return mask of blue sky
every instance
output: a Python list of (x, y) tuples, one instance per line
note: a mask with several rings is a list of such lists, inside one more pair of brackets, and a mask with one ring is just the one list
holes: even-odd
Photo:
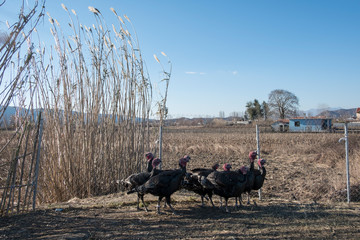
[[(161, 66), (153, 59), (153, 54), (161, 55), (162, 50), (170, 57), (173, 65), (167, 103), (170, 117), (194, 117), (217, 116), (221, 110), (227, 116), (232, 112), (244, 112), (246, 102), (255, 100), (267, 101), (269, 93), (275, 89), (285, 89), (295, 94), (299, 99), (301, 110), (323, 107), (355, 108), (360, 106), (360, 1), (302, 0), (285, 1), (277, 0), (252, 1), (232, 0), (223, 1), (187, 0), (176, 1), (162, 0), (95, 0), (91, 1), (73, 0), (48, 0), (45, 10), (60, 22), (68, 22), (68, 16), (59, 4), (64, 3), (68, 9), (75, 9), (82, 23), (95, 23), (95, 19), (89, 11), (87, 6), (94, 6), (102, 12), (108, 25), (114, 20), (113, 15), (109, 8), (113, 7), (120, 15), (126, 14), (134, 24), (151, 79), (155, 83), (160, 80)], [(8, 0), (5, 6), (0, 7), (0, 20), (14, 21), (20, 1)], [(39, 25), (38, 30), (50, 35), (47, 19)], [(5, 28), (1, 22), (0, 27)]]

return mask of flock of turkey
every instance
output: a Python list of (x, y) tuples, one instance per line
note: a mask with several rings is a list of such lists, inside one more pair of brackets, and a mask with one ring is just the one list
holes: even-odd
[(164, 196), (166, 200), (165, 205), (167, 204), (175, 215), (176, 213), (171, 204), (171, 195), (178, 190), (182, 188), (196, 193), (201, 196), (202, 206), (204, 206), (204, 198), (208, 198), (214, 208), (215, 206), (212, 200), (213, 194), (217, 195), (225, 199), (225, 210), (229, 213), (228, 204), (228, 198), (236, 197), (236, 208), (238, 208), (238, 198), (241, 205), (241, 195), (246, 192), (248, 198), (247, 203), (250, 204), (250, 192), (253, 190), (259, 190), (262, 186), (264, 182), (266, 174), (266, 170), (264, 166), (266, 160), (262, 159), (257, 159), (258, 169), (254, 169), (254, 164), (257, 154), (256, 150), (249, 153), (250, 167), (244, 166), (232, 172), (230, 164), (223, 164), (223, 171), (218, 171), (219, 164), (215, 163), (210, 169), (202, 168), (197, 168), (193, 169), (189, 172), (186, 171), (186, 166), (190, 159), (187, 154), (179, 160), (179, 169), (171, 170), (161, 170), (157, 168), (161, 162), (160, 158), (155, 158), (151, 152), (145, 154), (148, 162), (147, 172), (136, 173), (131, 175), (121, 182), (129, 189), (128, 194), (137, 193), (138, 197), (137, 202), (137, 209), (140, 210), (139, 201), (141, 200), (146, 212), (148, 210), (144, 202), (144, 195), (149, 193), (158, 197), (157, 211), (160, 215), (160, 203)]

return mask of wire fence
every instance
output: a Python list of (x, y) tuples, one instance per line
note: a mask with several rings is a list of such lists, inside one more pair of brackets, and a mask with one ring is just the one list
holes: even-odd
[[(189, 169), (199, 167), (210, 167), (214, 162), (225, 163), (231, 163), (234, 170), (249, 163), (247, 157), (249, 151), (255, 150), (259, 151), (259, 157), (267, 159), (266, 167), (267, 173), (265, 183), (259, 192), (252, 192), (252, 197), (264, 200), (273, 198), (300, 201), (320, 201), (345, 202), (360, 201), (360, 174), (360, 134), (352, 128), (354, 124), (343, 124), (344, 132), (333, 131), (319, 127), (320, 131), (313, 131), (317, 128), (303, 128), (309, 131), (291, 131), (291, 127), (286, 131), (275, 130), (271, 124), (259, 124), (257, 125), (209, 127), (204, 126), (186, 127), (163, 127), (163, 169), (170, 169), (177, 168), (177, 160), (186, 154), (191, 156)], [(41, 122), (39, 117), (36, 124), (27, 124), (25, 131), (17, 135), (17, 143), (7, 149), (12, 151), (12, 160), (1, 168), (9, 170), (7, 174), (2, 173), (0, 183), (1, 203), (0, 207), (1, 215), (9, 215), (35, 209), (39, 196), (50, 191), (59, 191), (55, 189), (49, 189), (52, 185), (44, 184), (44, 171), (63, 171), (62, 165), (58, 165), (46, 170), (42, 164), (40, 156), (42, 128)], [(80, 192), (68, 191), (69, 199), (77, 196)], [(104, 165), (99, 162), (107, 159), (98, 159), (96, 172)], [(42, 182), (42, 189), (37, 189), (37, 182)], [(149, 131), (158, 131), (157, 127)], [(126, 164), (126, 159), (121, 160)], [(149, 151), (157, 149), (153, 148)], [(145, 166), (145, 158), (143, 162)]]
[[(280, 120), (274, 123), (270, 126), (260, 126), (256, 125), (257, 147), (260, 152), (261, 137), (269, 133), (280, 133), (289, 137), (293, 143), (302, 142), (307, 142), (309, 149), (305, 150), (302, 154), (312, 155), (311, 145), (315, 145), (320, 144), (318, 150), (320, 158), (323, 156), (329, 160), (319, 159), (323, 163), (315, 163), (310, 171), (312, 177), (305, 173), (294, 172), (297, 174), (290, 175), (290, 179), (296, 179), (297, 176), (302, 177), (306, 176), (309, 180), (308, 182), (313, 182), (316, 188), (311, 188), (320, 196), (324, 196), (317, 199), (336, 201), (345, 201), (349, 203), (352, 201), (360, 201), (359, 186), (360, 180), (358, 176), (359, 170), (357, 166), (360, 160), (360, 155), (358, 149), (358, 144), (360, 129), (360, 122), (355, 121), (351, 122), (337, 123), (332, 123), (332, 119), (306, 118), (295, 118), (287, 120)], [(310, 187), (305, 185), (298, 188), (299, 192), (307, 191)], [(310, 197), (310, 200), (316, 200), (317, 197)], [(259, 191), (259, 199), (261, 199), (261, 191)], [(293, 198), (297, 199), (296, 195), (292, 194)], [(337, 152), (336, 156), (331, 154)], [(304, 171), (308, 170), (304, 166)], [(322, 171), (318, 171), (320, 166)]]
[[(253, 197), (264, 199), (275, 198), (299, 201), (322, 201), (339, 202), (354, 201), (360, 201), (360, 180), (359, 176), (360, 170), (360, 135), (355, 122), (347, 124), (348, 135), (344, 134), (345, 128), (345, 123), (337, 124), (337, 131), (333, 130), (334, 125), (331, 121), (327, 121), (294, 119), (286, 122), (283, 128), (276, 128), (277, 123), (242, 124), (234, 124), (223, 126), (194, 126), (188, 127), (168, 126), (164, 131), (164, 165), (166, 165), (166, 159), (174, 159), (174, 153), (185, 153), (192, 156), (192, 161), (188, 164), (191, 168), (211, 166), (214, 162), (231, 163), (234, 170), (249, 163), (247, 157), (249, 151), (258, 149), (260, 157), (266, 159), (267, 177), (260, 194), (256, 192), (252, 193)], [(340, 139), (346, 140), (348, 147), (346, 151), (344, 144)]]
[(1, 198), (0, 211), (0, 215), (11, 215), (17, 213), (25, 212), (31, 209), (35, 210), (36, 206), (38, 178), (39, 174), (41, 142), (43, 127), (43, 123), (40, 112), (38, 116), (38, 120), (36, 125), (31, 125), (29, 121), (18, 135), (16, 131), (15, 134), (18, 138), (17, 144), (13, 146), (13, 159), (9, 162), (7, 178), (1, 181), (0, 190)]

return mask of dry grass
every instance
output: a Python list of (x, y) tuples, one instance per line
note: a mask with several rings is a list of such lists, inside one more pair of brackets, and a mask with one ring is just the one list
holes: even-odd
[[(261, 157), (267, 159), (267, 178), (262, 191), (262, 198), (267, 199), (277, 199), (302, 202), (346, 202), (346, 181), (344, 144), (337, 142), (343, 134), (335, 133), (262, 133), (260, 128)], [(215, 162), (223, 163), (227, 162), (232, 164), (235, 169), (248, 164), (247, 155), (250, 150), (256, 149), (255, 132), (255, 127), (221, 127), (168, 127), (164, 129), (163, 140), (163, 169), (177, 168), (177, 160), (187, 153), (192, 158), (188, 168), (209, 167)], [(360, 156), (359, 146), (360, 134), (349, 134), (351, 186), (351, 200), (356, 202), (360, 200), (359, 185), (359, 166)], [(44, 195), (50, 192), (54, 194), (68, 196), (66, 200), (75, 197), (83, 198), (78, 191), (73, 191), (68, 188), (64, 190), (52, 187), (58, 184), (68, 184), (74, 177), (69, 177), (65, 183), (61, 178), (51, 180), (53, 185), (46, 184), (46, 178), (39, 178), (42, 183), (41, 194)], [(70, 166), (81, 171), (77, 166), (77, 155), (67, 153), (66, 149), (61, 150), (71, 160), (73, 165), (64, 165), (52, 166), (52, 168), (65, 176), (69, 176), (67, 172)], [(116, 165), (112, 165), (107, 159), (99, 159), (97, 168), (92, 171), (100, 171), (105, 174), (117, 170)], [(88, 185), (88, 178), (84, 178), (79, 173), (77, 182), (73, 186), (75, 190), (76, 185), (81, 189)], [(81, 148), (80, 140), (72, 139), (71, 149)], [(111, 192), (117, 191), (118, 187), (116, 181), (122, 178), (113, 178), (114, 182), (108, 182), (103, 185), (112, 184), (116, 186)], [(44, 170), (50, 166), (44, 162), (41, 177), (49, 173)], [(82, 160), (86, 164), (94, 160), (89, 157)], [(143, 156), (139, 156), (140, 162), (145, 163)], [(55, 142), (67, 139), (51, 139)], [(157, 132), (156, 127), (149, 130)], [(51, 154), (44, 159), (51, 159)], [(122, 163), (127, 165), (128, 160)], [(83, 171), (89, 171), (84, 167)], [(256, 193), (251, 194), (254, 198)], [(80, 154), (78, 158), (83, 159)]]
[[(155, 215), (156, 197), (147, 194), (145, 198), (150, 212), (136, 211), (136, 195), (127, 195), (121, 192), (102, 196), (81, 199), (73, 198), (66, 202), (61, 202), (40, 206), (38, 211), (4, 218), (0, 223), (0, 236), (11, 238), (20, 238), (29, 237), (33, 239), (54, 238), (68, 238), (101, 239), (105, 238), (134, 239), (144, 238), (151, 239), (158, 239), (165, 235), (167, 239), (320, 239), (328, 238), (358, 239), (360, 235), (357, 227), (360, 222), (359, 214), (360, 208), (359, 203), (346, 204), (344, 158), (344, 146), (336, 141), (343, 135), (337, 134), (298, 134), (260, 133), (261, 156), (267, 159), (267, 178), (262, 191), (263, 200), (258, 200), (256, 194), (252, 194), (251, 205), (244, 205), (239, 211), (232, 208), (230, 214), (218, 209), (211, 208), (209, 202), (205, 208), (200, 208), (200, 197), (183, 189), (172, 196), (174, 208), (181, 216), (172, 216), (169, 209), (163, 209), (164, 215)], [(209, 166), (216, 161), (221, 163), (230, 162), (237, 168), (246, 163), (248, 152), (256, 147), (255, 136), (255, 128), (246, 129), (233, 127), (209, 128), (198, 127), (194, 128), (165, 128), (164, 135), (163, 168), (177, 168), (177, 159), (188, 153), (192, 157), (188, 168)], [(359, 156), (358, 147), (360, 135), (350, 135), (351, 182), (356, 186)], [(352, 200), (358, 200), (358, 196), (352, 191)], [(230, 205), (234, 207), (234, 201), (230, 198)], [(219, 200), (215, 195), (214, 200), (217, 205)], [(60, 213), (54, 209), (63, 209)]]
[[(267, 179), (263, 191), (263, 198), (274, 198), (303, 201), (346, 201), (346, 177), (344, 144), (337, 141), (344, 135), (329, 133), (262, 133), (260, 128), (260, 135), (261, 157), (267, 159)], [(188, 167), (209, 167), (215, 162), (223, 163), (227, 162), (238, 168), (243, 165), (248, 165), (247, 155), (250, 150), (256, 149), (255, 127), (251, 128), (229, 127), (211, 128), (194, 127), (196, 128), (167, 128), (164, 137), (164, 168), (176, 167), (176, 160), (186, 153), (193, 157)], [(352, 200), (359, 201), (360, 197), (357, 189), (360, 183), (359, 172), (360, 155), (359, 146), (360, 135), (352, 133), (349, 137), (350, 161), (350, 181), (352, 186)]]

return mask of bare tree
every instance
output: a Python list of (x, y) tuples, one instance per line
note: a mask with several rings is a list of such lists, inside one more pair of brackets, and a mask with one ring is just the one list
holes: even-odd
[(282, 119), (286, 118), (285, 117), (293, 115), (297, 111), (299, 103), (299, 101), (296, 95), (288, 91), (280, 89), (276, 89), (276, 90), (271, 91), (269, 95), (268, 103), (271, 113), (277, 116)]

